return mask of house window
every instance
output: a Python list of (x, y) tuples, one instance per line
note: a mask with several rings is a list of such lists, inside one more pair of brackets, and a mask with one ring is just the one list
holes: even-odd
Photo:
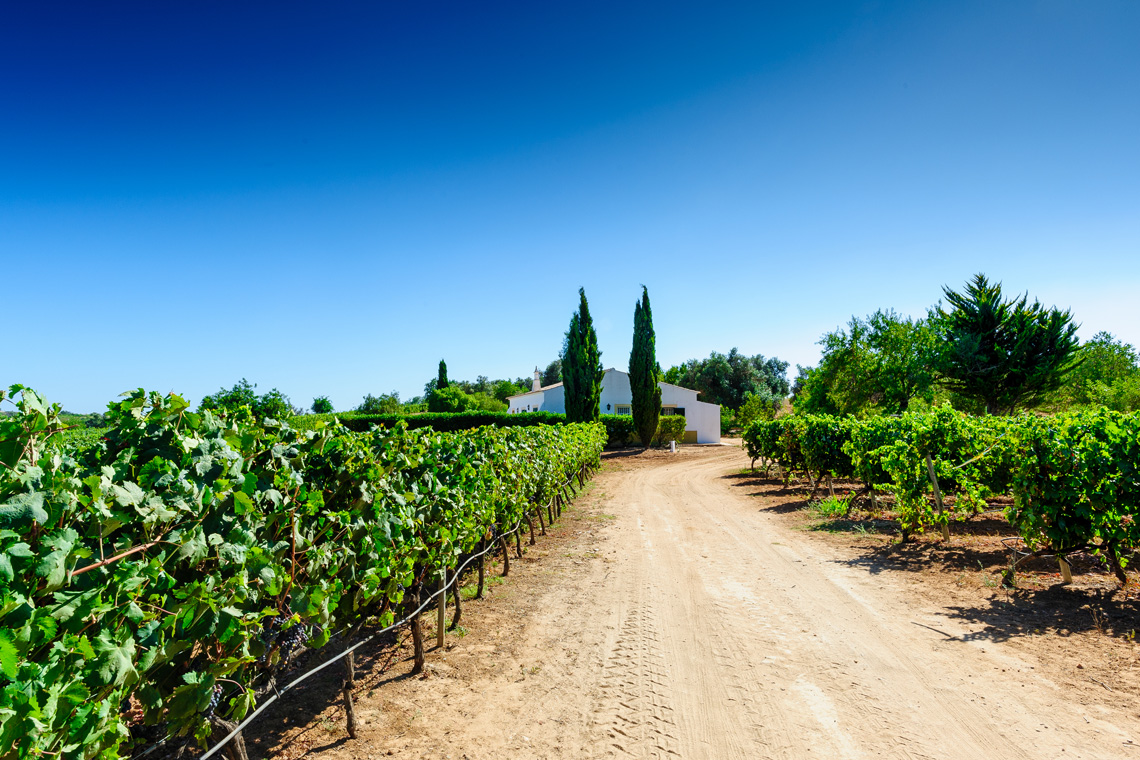
[(616, 404), (615, 407), (615, 414), (619, 415), (623, 415), (632, 416), (632, 410), (631, 405)]

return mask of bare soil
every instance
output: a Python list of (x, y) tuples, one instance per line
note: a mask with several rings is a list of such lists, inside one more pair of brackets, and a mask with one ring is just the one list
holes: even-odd
[(737, 447), (683, 447), (676, 452), (613, 452), (583, 495), (482, 600), (464, 603), (461, 632), (448, 634), (444, 651), (429, 650), (425, 674), (410, 678), (410, 649), (403, 637), (362, 651), (355, 695), (360, 737), (346, 738), (338, 666), (311, 680), (264, 714), (248, 737), (251, 758), (580, 758), (619, 757), (744, 758), (879, 757), (914, 758), (1140, 758), (1140, 652), (1134, 639), (1140, 623), (1136, 600), (1090, 559), (1074, 565), (1074, 583), (1066, 587), (1045, 559), (1017, 576), (1017, 589), (1002, 588), (1000, 572), (1008, 562), (1001, 519), (980, 520), (945, 544), (928, 536), (900, 546), (888, 515), (829, 521), (806, 503), (804, 490), (746, 473), (748, 460)]

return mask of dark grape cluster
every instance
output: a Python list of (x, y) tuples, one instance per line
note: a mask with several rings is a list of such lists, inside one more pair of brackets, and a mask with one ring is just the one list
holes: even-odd
[(219, 684), (214, 687), (209, 704), (204, 712), (204, 716), (208, 718), (212, 716), (221, 700), (222, 686)]
[(287, 659), (293, 650), (309, 638), (308, 633), (305, 626), (297, 624), (282, 633), (278, 639), (277, 643), (280, 650), (282, 659)]

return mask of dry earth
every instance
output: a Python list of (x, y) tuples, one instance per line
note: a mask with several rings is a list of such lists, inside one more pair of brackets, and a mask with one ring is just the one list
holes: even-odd
[(283, 758), (581, 758), (614, 757), (743, 758), (1140, 758), (1136, 646), (1124, 631), (1128, 621), (1059, 634), (1009, 622), (1018, 599), (982, 580), (962, 584), (963, 573), (917, 572), (904, 562), (869, 560), (876, 541), (809, 531), (790, 516), (788, 493), (740, 477), (748, 459), (731, 447), (684, 447), (676, 453), (608, 454), (605, 467), (555, 529), (512, 565), (511, 576), (491, 589), (488, 599), (463, 605), (466, 635), (450, 634), (444, 651), (429, 651), (426, 675), (410, 678), (407, 643), (366, 653), (356, 695), (361, 737), (347, 740), (335, 674), (290, 694), (283, 708), (266, 713), (250, 740), (251, 756)]

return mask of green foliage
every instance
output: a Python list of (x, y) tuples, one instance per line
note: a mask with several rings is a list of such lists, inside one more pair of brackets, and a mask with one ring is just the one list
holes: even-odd
[[(764, 387), (759, 392), (746, 394), (743, 405), (730, 417), (730, 426), (744, 429), (757, 420), (770, 420), (774, 418), (783, 400)], [(722, 434), (729, 432), (723, 422), (725, 408), (722, 406)]]
[(565, 424), (567, 420), (564, 414), (548, 412), (534, 412), (523, 414), (510, 414), (503, 412), (468, 411), (457, 413), (421, 413), (412, 415), (398, 414), (371, 414), (349, 413), (333, 415), (306, 415), (293, 418), (290, 422), (291, 427), (302, 430), (317, 430), (324, 426), (337, 424), (356, 432), (366, 432), (373, 427), (390, 428), (402, 425), (410, 429), (428, 428), (441, 432), (452, 432), (486, 426), (503, 427), (526, 427)]
[(636, 430), (632, 416), (626, 415), (601, 415), (600, 420), (605, 427), (607, 435), (607, 447), (623, 447), (632, 444), (636, 434)]
[(1100, 332), (1079, 348), (1078, 355), (1080, 362), (1068, 375), (1065, 385), (1058, 394), (1062, 405), (1105, 406), (1113, 410), (1125, 412), (1140, 409), (1140, 363), (1134, 346), (1119, 341), (1107, 332)]
[(442, 358), (439, 363), (438, 372), (435, 389), (438, 390), (442, 390), (448, 388), (449, 384), (447, 373), (447, 369), (445, 361)]
[(562, 362), (565, 405), (567, 418), (570, 422), (597, 421), (600, 415), (601, 382), (604, 372), (600, 359), (601, 355), (583, 287), (579, 289), (580, 301), (578, 310), (572, 316), (570, 326), (566, 334), (561, 358)]
[(507, 403), (498, 399), (489, 393), (479, 392), (470, 396), (474, 404), (474, 409), (479, 411), (495, 413), (506, 412), (508, 408)]
[(1026, 421), (1022, 429), (1015, 478), (1015, 504), (1006, 512), (1031, 548), (1046, 547), (1060, 554), (1088, 547), (1103, 551), (1122, 583), (1126, 581), (1122, 568), (1140, 540), (1140, 414), (1124, 415), (1106, 408)]
[(428, 398), (428, 412), (433, 413), (455, 413), (475, 410), (477, 406), (475, 399), (463, 392), (461, 388), (453, 386), (437, 388)]
[(130, 754), (134, 747), (125, 710), (139, 711), (142, 723), (204, 743), (210, 701), (219, 695), (218, 715), (236, 721), (254, 707), (257, 695), (289, 660), (294, 643), (323, 647), (333, 633), (367, 618), (389, 623), (408, 602), (404, 591), (439, 566), (453, 567), (493, 530), (510, 527), (580, 467), (597, 461), (605, 433), (601, 424), (485, 429), (449, 434), (397, 427), (356, 434), (334, 423), (306, 433), (269, 420), (191, 412), (181, 397), (136, 392), (111, 407), (107, 439), (78, 455), (59, 446), (59, 410), (28, 389), (14, 386), (19, 414), (0, 419), (0, 629), (0, 742), (6, 757), (111, 758)]
[[(608, 447), (617, 448), (633, 445), (638, 439), (637, 430), (631, 415), (601, 415), (600, 420), (605, 427)], [(658, 429), (652, 440), (653, 445), (665, 445), (671, 440), (682, 441), (686, 424), (685, 417), (678, 415), (660, 416)], [(524, 417), (530, 415), (514, 415), (518, 417)]]
[(633, 342), (629, 363), (629, 375), (632, 394), (632, 417), (642, 445), (648, 449), (658, 431), (658, 421), (661, 409), (661, 389), (658, 383), (655, 349), (655, 335), (652, 322), (652, 314), (647, 289), (644, 285), (642, 298), (635, 304)]
[(1000, 283), (990, 284), (984, 275), (978, 273), (961, 294), (944, 287), (950, 311), (939, 308), (937, 328), (945, 344), (938, 358), (938, 367), (945, 385), (955, 392), (983, 403), (988, 414), (1012, 414), (1017, 408), (1030, 408), (1043, 402), (1064, 383), (1065, 376), (1076, 365), (1078, 343), (1070, 312), (1044, 308), (1038, 301), (1029, 306), (1026, 294), (1019, 299), (1003, 300)]
[[(557, 358), (548, 364), (542, 374), (540, 381), (542, 386), (547, 386), (556, 384), (562, 381), (562, 362), (561, 358)], [(530, 390), (529, 386), (523, 390)]]
[(800, 372), (795, 389), (795, 407), (797, 411), (813, 414), (853, 414), (860, 416), (871, 413), (897, 414), (906, 411), (914, 398), (921, 398), (929, 403), (933, 398), (936, 337), (928, 321), (904, 318), (891, 310), (878, 310), (864, 320), (852, 317), (846, 329), (838, 329), (825, 335), (820, 341), (824, 348), (819, 366), (815, 368), (796, 367)]
[(393, 390), (391, 393), (378, 396), (367, 394), (355, 411), (362, 414), (397, 414), (401, 409), (401, 404), (398, 392)]
[(750, 357), (740, 354), (735, 346), (727, 355), (714, 352), (705, 360), (692, 359), (681, 365), (670, 368), (664, 375), (665, 382), (698, 391), (705, 402), (717, 404), (735, 411), (741, 407), (749, 394), (773, 395), (782, 399), (789, 394), (789, 385), (786, 376), (788, 363), (775, 358), (766, 358), (761, 355)]
[[(952, 519), (964, 519), (987, 508), (987, 499), (997, 494), (1013, 494), (1014, 504), (1005, 514), (1030, 547), (1062, 554), (1083, 549), (1104, 553), (1123, 580), (1123, 567), (1140, 540), (1136, 525), (1140, 509), (1140, 414), (1124, 414), (1105, 409), (1092, 409), (1045, 417), (974, 417), (943, 406), (926, 413), (910, 412), (898, 417), (846, 418), (797, 414), (754, 423), (744, 432), (744, 446), (752, 460), (764, 459), (790, 470), (805, 470), (861, 479), (865, 484), (892, 495), (903, 533), (917, 532)], [(945, 500), (944, 512), (937, 512), (929, 470), (933, 471)]]
[(244, 378), (229, 389), (222, 388), (217, 393), (204, 397), (199, 406), (199, 411), (213, 411), (227, 416), (240, 415), (247, 412), (259, 419), (266, 418), (285, 420), (293, 415), (293, 409), (287, 396), (275, 388), (260, 396), (255, 393), (256, 386)]
[(326, 396), (319, 396), (313, 399), (311, 407), (312, 412), (318, 414), (325, 414), (332, 413), (334, 410), (331, 400)]
[(686, 426), (686, 418), (680, 415), (666, 415), (659, 418), (658, 427), (652, 439), (653, 444), (658, 445), (665, 445), (672, 441), (682, 442)]

